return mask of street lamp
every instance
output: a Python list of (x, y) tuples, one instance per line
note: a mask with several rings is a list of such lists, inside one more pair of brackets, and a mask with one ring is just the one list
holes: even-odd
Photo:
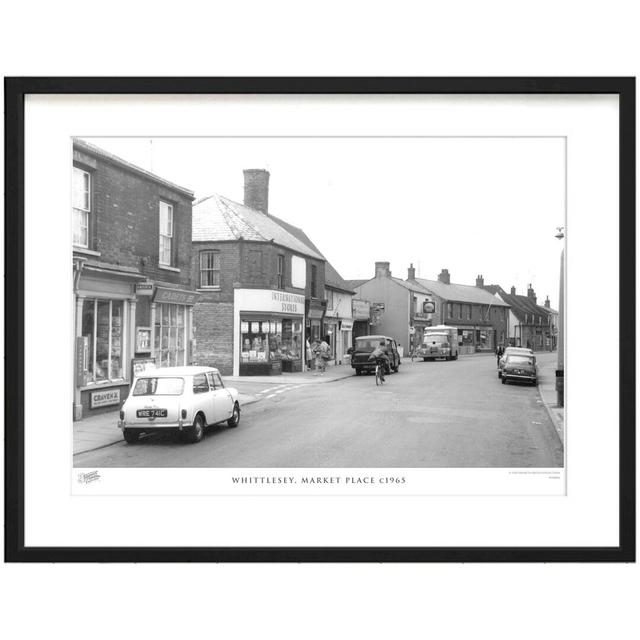
[[(557, 365), (556, 374), (556, 381), (557, 403), (558, 407), (564, 407), (564, 339), (565, 335), (564, 312), (564, 245), (561, 252), (560, 269), (559, 306), (559, 325)], [(564, 227), (557, 227), (558, 233), (554, 236), (561, 241), (565, 238)]]

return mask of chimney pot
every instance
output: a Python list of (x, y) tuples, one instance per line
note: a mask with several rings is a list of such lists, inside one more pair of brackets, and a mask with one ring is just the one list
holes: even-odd
[(476, 279), (476, 287), (484, 287), (484, 280), (482, 275), (478, 275)]
[(412, 263), (411, 263), (409, 268), (408, 269), (408, 280), (414, 280), (415, 278), (415, 268), (414, 268)]
[(550, 308), (550, 301), (548, 296), (548, 294), (544, 303), (544, 305), (546, 308)]
[(446, 284), (450, 284), (450, 275), (448, 271), (448, 269), (443, 268), (438, 276), (438, 280), (443, 283)]
[(268, 206), (269, 172), (264, 169), (244, 169), (244, 204), (248, 207), (262, 212), (268, 215)]
[(516, 290), (515, 286), (512, 286), (510, 292), (511, 290), (511, 295), (516, 295)]

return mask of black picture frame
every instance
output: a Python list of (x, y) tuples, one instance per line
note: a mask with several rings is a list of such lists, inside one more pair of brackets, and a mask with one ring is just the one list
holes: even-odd
[[(635, 561), (635, 289), (635, 77), (470, 77), (444, 78), (413, 77), (230, 77), (211, 78), (177, 77), (27, 77), (5, 79), (5, 492), (5, 562), (25, 562), (631, 562)], [(24, 278), (25, 242), (24, 216), (25, 96), (31, 94), (439, 94), (616, 94), (619, 99), (619, 177), (620, 259), (619, 266), (620, 321), (619, 388), (619, 545), (609, 547), (170, 547), (26, 547), (25, 540), (24, 348), (25, 344)]]

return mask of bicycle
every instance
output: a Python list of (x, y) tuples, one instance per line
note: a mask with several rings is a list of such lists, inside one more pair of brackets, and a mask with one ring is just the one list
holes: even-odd
[(383, 367), (385, 366), (383, 361), (378, 360), (376, 363), (375, 372), (375, 376), (376, 386), (382, 385), (384, 382), (384, 372)]

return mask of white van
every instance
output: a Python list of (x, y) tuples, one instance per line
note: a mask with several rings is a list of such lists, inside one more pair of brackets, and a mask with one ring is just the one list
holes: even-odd
[(447, 360), (458, 360), (458, 332), (457, 328), (443, 325), (426, 328), (421, 346), (418, 351), (418, 356), (423, 358), (424, 361), (440, 358)]

